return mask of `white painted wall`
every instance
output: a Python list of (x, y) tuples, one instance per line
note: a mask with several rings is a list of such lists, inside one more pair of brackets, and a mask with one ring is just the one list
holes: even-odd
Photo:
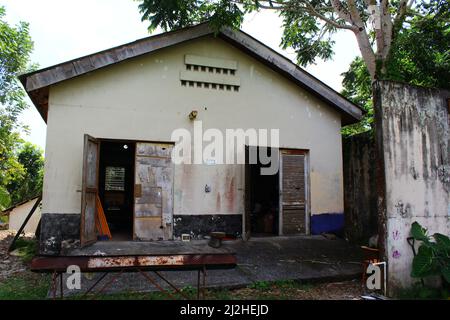
[[(33, 199), (23, 204), (18, 206), (11, 210), (9, 214), (9, 230), (18, 231), (22, 225), (32, 208), (38, 199)], [(39, 206), (29, 220), (27, 224), (24, 229), (24, 233), (35, 233), (41, 216), (41, 210)]]
[[(173, 130), (179, 128), (193, 129), (193, 124), (187, 117), (192, 110), (198, 110), (197, 120), (202, 120), (204, 129), (213, 128), (224, 130), (228, 128), (279, 128), (281, 147), (309, 149), (311, 169), (311, 209), (313, 214), (343, 212), (343, 191), (340, 114), (301, 88), (224, 41), (209, 36), (137, 58), (61, 83), (50, 88), (43, 198), (43, 213), (80, 213), (83, 134), (87, 133), (95, 137), (155, 141), (169, 141)], [(174, 214), (241, 214), (244, 210), (244, 169), (242, 165), (179, 165), (175, 167)], [(184, 59), (185, 54), (239, 61), (236, 77), (240, 77), (241, 85), (239, 92), (180, 86), (179, 72), (185, 70)], [(210, 193), (204, 193), (205, 183), (213, 188)]]

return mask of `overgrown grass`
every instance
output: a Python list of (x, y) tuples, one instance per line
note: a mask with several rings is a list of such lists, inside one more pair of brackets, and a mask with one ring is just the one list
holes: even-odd
[(25, 263), (29, 263), (37, 252), (38, 246), (36, 239), (18, 238), (13, 249), (22, 260)]
[[(245, 288), (237, 289), (209, 289), (205, 291), (206, 299), (211, 300), (227, 300), (252, 299), (264, 300), (271, 299), (292, 299), (292, 293), (300, 289), (306, 291), (314, 288), (313, 284), (303, 284), (293, 281), (292, 280), (271, 282), (266, 281), (254, 283)], [(50, 286), (51, 275), (25, 273), (24, 275), (15, 276), (0, 284), (0, 300), (42, 299), (46, 299)], [(91, 294), (87, 296), (79, 295), (74, 295), (66, 296), (65, 299), (74, 300), (88, 299), (105, 300), (165, 300), (174, 298), (183, 300), (183, 296), (172, 290), (167, 290), (171, 297), (161, 291), (153, 292), (131, 292), (133, 291), (109, 294)], [(181, 289), (182, 293), (189, 299), (197, 299), (197, 290), (189, 285)]]
[(303, 283), (293, 280), (279, 280), (277, 281), (257, 281), (248, 286), (250, 287), (248, 288), (257, 290), (264, 291), (272, 289), (299, 289), (304, 291), (308, 291), (315, 287), (314, 286), (314, 285), (310, 283)]
[[(265, 300), (269, 299), (274, 300), (297, 299), (299, 296), (299, 292), (315, 292), (316, 288), (316, 284), (310, 283), (302, 283), (290, 280), (272, 282), (264, 281), (258, 281), (244, 288), (236, 289), (209, 289), (205, 291), (206, 299), (211, 300), (243, 300), (248, 299)], [(46, 299), (50, 286), (51, 275), (35, 274), (26, 271), (25, 273), (14, 276), (5, 281), (0, 284), (0, 300), (20, 300), (27, 299), (32, 300)], [(86, 299), (107, 300), (165, 300), (174, 298), (177, 299), (184, 299), (180, 294), (172, 290), (168, 290), (172, 297), (159, 291), (153, 292), (135, 292), (129, 291), (118, 293), (93, 295), (91, 294), (86, 297), (82, 295), (76, 295), (66, 296), (65, 299), (74, 300)], [(408, 289), (404, 289), (398, 292), (396, 297), (400, 299), (448, 299), (449, 295), (449, 290), (435, 289), (422, 286), (418, 284)], [(191, 299), (197, 299), (197, 290), (191, 286), (187, 286), (181, 289), (184, 295)]]
[(259, 290), (268, 290), (271, 286), (271, 282), (267, 281), (257, 281), (253, 283), (249, 286), (249, 288)]
[(8, 223), (9, 221), (8, 216), (6, 215), (1, 215), (0, 218), (0, 223)]
[[(308, 283), (302, 283), (292, 280), (272, 281), (257, 281), (244, 288), (238, 289), (208, 289), (205, 291), (206, 299), (211, 300), (235, 300), (246, 299), (267, 300), (292, 299), (294, 292), (303, 291), (309, 291), (314, 289), (314, 284)], [(150, 292), (146, 293), (126, 292), (128, 293), (112, 294), (96, 296), (96, 299), (103, 300), (158, 300), (171, 299), (167, 295), (161, 292)], [(181, 289), (184, 295), (191, 299), (197, 299), (197, 289), (190, 286), (187, 286)], [(174, 297), (182, 299), (183, 297), (174, 291), (167, 291)], [(72, 297), (71, 299), (80, 299), (81, 295), (76, 297)]]
[(15, 276), (11, 277), (4, 281), (0, 283), (0, 300), (41, 300), (47, 298), (47, 293), (49, 289), (50, 283), (50, 275), (25, 273)]

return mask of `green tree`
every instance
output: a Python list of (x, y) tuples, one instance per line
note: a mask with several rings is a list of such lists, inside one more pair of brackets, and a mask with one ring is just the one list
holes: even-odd
[(372, 92), (371, 79), (363, 60), (359, 57), (357, 57), (351, 63), (348, 71), (342, 74), (344, 76), (342, 84), (343, 86), (342, 94), (350, 100), (363, 108), (366, 112), (366, 113), (361, 121), (355, 124), (349, 125), (342, 129), (342, 134), (345, 136), (349, 136), (371, 130), (373, 129), (374, 113), (372, 99)]
[(25, 93), (18, 82), (17, 77), (19, 74), (30, 70), (34, 66), (28, 65), (29, 57), (33, 47), (27, 23), (22, 22), (15, 26), (10, 26), (5, 19), (5, 11), (4, 7), (0, 7), (0, 208), (10, 205), (11, 197), (7, 189), (7, 185), (12, 181), (20, 178), (25, 174), (25, 170), (18, 160), (17, 156), (19, 148), (22, 142), (19, 132), (28, 128), (20, 124), (18, 119), (20, 114), (27, 106), (25, 99)]
[[(417, 6), (413, 8), (415, 0), (240, 0), (138, 0), (142, 19), (150, 22), (149, 30), (159, 26), (166, 30), (179, 28), (201, 22), (209, 21), (211, 25), (217, 28), (224, 26), (240, 27), (246, 13), (254, 11), (269, 10), (278, 12), (283, 20), (283, 30), (282, 45), (296, 50), (298, 63), (304, 65), (315, 62), (317, 58), (328, 59), (332, 57), (333, 51), (333, 42), (331, 36), (339, 30), (345, 30), (353, 33), (359, 46), (361, 56), (366, 66), (372, 80), (381, 78), (387, 74), (387, 63), (398, 34), (404, 26), (405, 20), (417, 12)], [(431, 2), (440, 2), (449, 0), (432, 0)]]
[(11, 180), (7, 187), (8, 192), (11, 196), (12, 203), (17, 203), (34, 197), (38, 195), (42, 192), (44, 159), (42, 150), (38, 147), (26, 141), (21, 147), (18, 153), (17, 159), (23, 169), (23, 174), (15, 179)]
[[(387, 79), (393, 80), (420, 86), (450, 89), (450, 1), (432, 5), (428, 4), (422, 7), (421, 15), (417, 15), (407, 22), (407, 27), (401, 30), (397, 36), (397, 40), (393, 46), (390, 58), (387, 63)], [(348, 71), (344, 73), (342, 94), (361, 106), (368, 112), (360, 123), (345, 127), (343, 131), (343, 135), (351, 135), (373, 129), (373, 115), (371, 78), (363, 60), (358, 57), (351, 63)]]

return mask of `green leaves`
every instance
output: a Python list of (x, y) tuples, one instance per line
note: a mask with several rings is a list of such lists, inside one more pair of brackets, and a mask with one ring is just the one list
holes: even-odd
[(250, 12), (264, 9), (277, 11), (283, 19), (283, 35), (281, 43), (284, 48), (290, 47), (296, 50), (298, 64), (305, 65), (315, 62), (318, 58), (326, 60), (332, 58), (334, 41), (331, 40), (331, 35), (336, 32), (336, 27), (326, 23), (316, 15), (312, 14), (310, 9), (306, 10), (311, 5), (319, 14), (327, 17), (331, 20), (340, 20), (333, 15), (329, 1), (323, 0), (308, 1), (308, 4), (292, 1), (280, 2), (245, 0), (238, 1), (222, 0), (138, 0), (140, 3), (138, 7), (142, 15), (142, 21), (148, 20), (150, 22), (149, 31), (153, 31), (158, 26), (166, 31), (180, 28), (208, 21), (211, 26), (217, 31), (224, 26), (238, 28), (242, 24), (245, 14)]
[(433, 262), (433, 250), (429, 247), (425, 246), (421, 246), (418, 251), (417, 255), (414, 257), (413, 262), (411, 276), (421, 278), (429, 276), (434, 274), (435, 266)]
[(429, 242), (429, 239), (427, 235), (427, 229), (423, 228), (418, 222), (414, 222), (411, 227), (411, 234), (414, 238), (416, 240), (420, 241)]
[(411, 275), (412, 277), (421, 278), (436, 275), (440, 275), (448, 283), (450, 283), (450, 238), (440, 233), (435, 233), (432, 238), (436, 241), (431, 241), (431, 237), (427, 236), (427, 229), (423, 228), (418, 222), (413, 222), (411, 229), (411, 234), (414, 239), (422, 242), (417, 254), (413, 260)]
[(0, 186), (0, 211), (5, 210), (11, 203), (11, 199), (8, 191), (2, 186)]
[(435, 238), (436, 243), (439, 248), (447, 253), (448, 256), (450, 253), (450, 241), (449, 237), (439, 233), (435, 233), (433, 236), (434, 240)]
[(4, 7), (0, 7), (0, 103), (5, 109), (8, 114), (15, 119), (20, 112), (27, 107), (24, 101), (25, 94), (17, 80), (17, 75), (27, 70), (28, 59), (33, 47), (33, 43), (29, 34), (29, 27), (27, 23), (21, 22), (16, 27), (12, 27), (4, 20), (5, 12)]
[(286, 10), (280, 12), (280, 15), (283, 19), (283, 34), (281, 44), (283, 49), (292, 48), (296, 51), (298, 64), (305, 66), (314, 62), (318, 59), (329, 60), (333, 55), (333, 49), (334, 41), (330, 38), (336, 31), (336, 29), (330, 26), (308, 12), (303, 10)]
[(396, 38), (393, 44), (391, 56), (387, 64), (387, 71), (385, 77), (390, 80), (405, 82), (415, 85), (430, 87), (446, 88), (450, 88), (450, 23), (449, 25), (450, 14), (442, 11), (436, 13), (425, 11), (423, 16), (417, 16), (408, 21), (408, 26), (397, 33)]
[(343, 128), (342, 131), (343, 136), (349, 136), (371, 130), (374, 120), (374, 114), (372, 100), (372, 88), (370, 76), (365, 64), (362, 58), (357, 57), (352, 62), (348, 71), (342, 74), (343, 78), (343, 89), (341, 93), (350, 100), (364, 109), (366, 113), (360, 122)]
[(446, 281), (446, 282), (450, 284), (450, 265), (446, 265), (441, 268), (442, 275)]
[(11, 196), (12, 203), (17, 203), (27, 199), (29, 199), (40, 194), (42, 190), (43, 178), (43, 169), (44, 163), (43, 152), (39, 147), (27, 142), (21, 145), (17, 155), (17, 161), (22, 166), (23, 174), (13, 179), (8, 183), (7, 188)]
[(240, 9), (237, 4), (232, 1), (225, 0), (209, 1), (187, 0), (139, 0), (140, 3), (138, 7), (142, 15), (142, 21), (148, 20), (150, 23), (148, 30), (152, 31), (159, 26), (166, 31), (173, 30), (192, 25), (208, 21), (218, 31), (222, 26), (239, 27), (243, 21), (244, 11), (251, 9), (251, 1), (243, 1), (243, 10)]
[(27, 108), (27, 104), (25, 100), (25, 93), (16, 77), (20, 74), (29, 71), (37, 66), (29, 65), (29, 59), (33, 46), (29, 33), (28, 24), (23, 22), (11, 27), (4, 19), (5, 9), (0, 6), (0, 207), (5, 207), (26, 199), (33, 193), (40, 193), (42, 186), (42, 170), (43, 164), (42, 151), (29, 144), (25, 144), (20, 137), (20, 131), (25, 131), (26, 127), (19, 123), (19, 116), (23, 110)]

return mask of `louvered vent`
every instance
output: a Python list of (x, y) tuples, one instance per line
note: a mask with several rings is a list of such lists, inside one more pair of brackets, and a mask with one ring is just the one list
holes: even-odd
[(239, 91), (240, 85), (240, 78), (236, 77), (237, 69), (237, 61), (219, 59), (189, 55), (185, 55), (185, 62), (186, 70), (180, 71), (180, 77), (181, 85), (186, 87), (211, 89), (231, 91)]

